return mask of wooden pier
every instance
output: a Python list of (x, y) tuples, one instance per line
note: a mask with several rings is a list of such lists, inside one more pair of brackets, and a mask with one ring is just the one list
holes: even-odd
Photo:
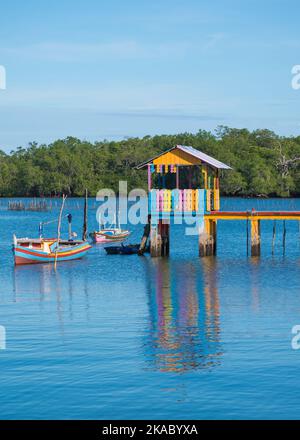
[[(197, 223), (199, 236), (199, 256), (203, 257), (216, 255), (217, 247), (217, 221), (223, 221), (242, 220), (247, 221), (247, 253), (248, 251), (248, 226), (250, 222), (250, 234), (251, 256), (259, 256), (261, 247), (261, 221), (266, 220), (295, 220), (300, 221), (300, 211), (248, 211), (220, 211), (220, 194), (219, 190), (220, 170), (231, 170), (229, 166), (192, 147), (178, 145), (139, 165), (137, 169), (147, 168), (148, 174), (148, 199), (149, 221), (150, 251), (152, 257), (169, 256), (170, 242), (169, 233), (171, 219), (193, 217)], [(274, 242), (275, 231), (273, 227), (273, 240)], [(284, 227), (284, 242), (285, 240), (285, 225)]]
[[(260, 211), (253, 210), (249, 211), (238, 212), (234, 211), (214, 211), (205, 215), (205, 224), (210, 224), (211, 222), (214, 224), (214, 228), (205, 225), (205, 233), (209, 236), (211, 241), (216, 241), (216, 235), (217, 221), (221, 220), (232, 221), (242, 220), (250, 222), (250, 234), (251, 256), (259, 256), (261, 247), (261, 221), (275, 221), (280, 220), (285, 221), (289, 220), (300, 221), (300, 211)], [(209, 248), (205, 255), (203, 249), (201, 254), (201, 249), (200, 252), (201, 256), (210, 255), (215, 255), (217, 250)], [(248, 226), (247, 228), (247, 234), (248, 232)]]

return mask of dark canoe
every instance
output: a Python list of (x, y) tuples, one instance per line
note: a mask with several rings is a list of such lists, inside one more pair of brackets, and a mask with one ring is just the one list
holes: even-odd
[(127, 245), (113, 246), (108, 246), (104, 248), (108, 255), (125, 255), (138, 254), (139, 248), (140, 248), (140, 244), (131, 244)]

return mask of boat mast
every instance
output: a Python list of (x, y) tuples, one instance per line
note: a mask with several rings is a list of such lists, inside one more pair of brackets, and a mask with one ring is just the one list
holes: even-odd
[(84, 212), (84, 218), (83, 227), (82, 240), (85, 241), (86, 241), (87, 237), (87, 216), (88, 204), (87, 195), (88, 197), (87, 188), (85, 191), (85, 195)]
[(56, 270), (57, 260), (57, 254), (59, 245), (60, 237), (60, 233), (61, 225), (62, 215), (65, 203), (65, 201), (67, 197), (66, 195), (63, 195), (63, 198), (62, 203), (58, 220), (57, 237), (57, 244), (55, 254), (55, 262), (54, 266)]

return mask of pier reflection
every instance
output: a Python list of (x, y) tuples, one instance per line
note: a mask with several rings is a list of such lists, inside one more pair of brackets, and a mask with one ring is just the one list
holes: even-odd
[(174, 261), (166, 259), (158, 259), (147, 262), (148, 283), (149, 307), (149, 325), (147, 333), (147, 356), (153, 366), (161, 371), (170, 371), (179, 372), (191, 370), (211, 368), (219, 364), (222, 353), (220, 339), (220, 311), (216, 275), (215, 259), (209, 258), (198, 261)]

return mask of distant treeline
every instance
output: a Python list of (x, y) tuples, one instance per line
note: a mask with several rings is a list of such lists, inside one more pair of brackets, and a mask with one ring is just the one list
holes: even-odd
[(0, 196), (58, 196), (63, 193), (74, 196), (82, 196), (86, 187), (90, 196), (95, 195), (100, 188), (118, 189), (118, 181), (128, 180), (128, 189), (139, 187), (146, 189), (147, 181), (145, 171), (135, 170), (136, 165), (178, 144), (192, 146), (230, 165), (234, 170), (223, 172), (221, 183), (221, 192), (226, 195), (255, 196), (289, 196), (300, 195), (300, 137), (282, 137), (267, 129), (251, 131), (244, 129), (237, 129), (220, 126), (214, 133), (201, 130), (197, 134), (185, 133), (174, 135), (147, 136), (142, 138), (131, 138), (119, 141), (104, 141), (92, 143), (71, 137), (47, 145), (32, 143), (26, 148), (20, 147), (9, 154), (0, 151)]

